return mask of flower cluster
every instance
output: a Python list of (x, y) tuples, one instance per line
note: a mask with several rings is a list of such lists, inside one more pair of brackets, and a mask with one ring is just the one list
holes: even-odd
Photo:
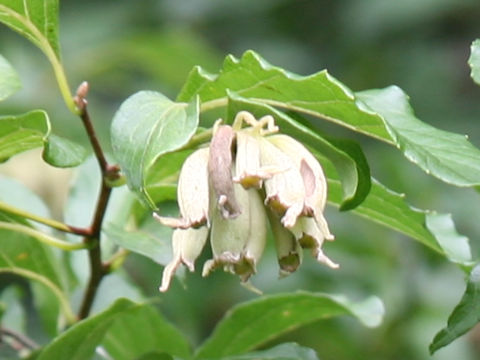
[(269, 222), (274, 236), (281, 276), (287, 275), (297, 269), (302, 260), (302, 248), (310, 249), (317, 260), (333, 268), (339, 267), (325, 255), (321, 248), (324, 240), (334, 240), (323, 214), (326, 201), (327, 187), (323, 170), (315, 158), (303, 145), (287, 135), (278, 134), (273, 117), (265, 116), (258, 120), (250, 113), (243, 111), (237, 114), (232, 126), (216, 124), (209, 148), (201, 148), (190, 155), (183, 164), (179, 177), (177, 195), (181, 218), (173, 218), (154, 215), (162, 224), (175, 228), (172, 238), (174, 257), (164, 270), (160, 291), (166, 291), (178, 266), (183, 263), (190, 271), (194, 271), (194, 263), (209, 237), (214, 258), (204, 264), (202, 275), (205, 276), (219, 267), (236, 274), (245, 282), (256, 272), (256, 265), (264, 250), (267, 234), (267, 222)]

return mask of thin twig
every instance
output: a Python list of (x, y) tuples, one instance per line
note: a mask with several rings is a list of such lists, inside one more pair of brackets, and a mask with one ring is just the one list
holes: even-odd
[(64, 232), (82, 236), (91, 236), (91, 232), (90, 229), (82, 228), (77, 227), (65, 224), (61, 222), (55, 220), (42, 217), (17, 208), (6, 203), (0, 201), (0, 211), (10, 214), (19, 216), (45, 225), (57, 230)]
[(13, 330), (2, 327), (1, 329), (0, 327), (0, 340), (6, 337), (10, 338), (14, 340), (25, 348), (32, 350), (39, 348), (39, 345), (29, 338), (28, 337)]
[(87, 108), (87, 103), (86, 96), (88, 92), (88, 85), (85, 81), (79, 87), (76, 95), (74, 99), (76, 105), (79, 110), (79, 115), (83, 123), (98, 162), (102, 175), (102, 179), (101, 188), (97, 203), (95, 212), (90, 226), (91, 236), (84, 238), (84, 242), (88, 243), (92, 246), (89, 250), (89, 260), (91, 272), (89, 281), (80, 308), (78, 315), (78, 319), (83, 319), (88, 316), (94, 300), (97, 290), (102, 279), (107, 273), (106, 268), (102, 262), (101, 247), (100, 248), (101, 236), (101, 229), (103, 221), (112, 189), (109, 184), (114, 180), (119, 177), (119, 168), (108, 164), (103, 151), (95, 133)]

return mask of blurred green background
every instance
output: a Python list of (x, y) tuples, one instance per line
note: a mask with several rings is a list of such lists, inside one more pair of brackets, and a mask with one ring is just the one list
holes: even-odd
[[(198, 0), (86, 1), (61, 1), (60, 29), (63, 58), (72, 89), (85, 79), (90, 83), (90, 112), (103, 144), (109, 146), (108, 126), (119, 104), (130, 94), (143, 89), (160, 91), (174, 99), (193, 65), (198, 64), (212, 72), (218, 71), (226, 54), (239, 55), (252, 48), (273, 64), (303, 75), (325, 69), (355, 91), (397, 84), (408, 93), (417, 116), (424, 121), (439, 128), (468, 135), (473, 144), (480, 146), (480, 89), (470, 80), (467, 62), (470, 42), (479, 36), (480, 1), (476, 0), (355, 0), (333, 1), (279, 0), (243, 1)], [(445, 325), (448, 316), (464, 290), (463, 274), (455, 267), (409, 238), (330, 207), (326, 213), (337, 239), (325, 249), (330, 257), (342, 265), (336, 272), (308, 260), (297, 273), (286, 279), (278, 280), (274, 254), (268, 251), (253, 282), (266, 293), (299, 289), (346, 294), (357, 300), (374, 293), (384, 299), (387, 313), (384, 324), (376, 329), (367, 329), (348, 318), (318, 322), (289, 334), (278, 341), (296, 341), (317, 350), (320, 359), (459, 359), (472, 360), (480, 358), (480, 327), (430, 358), (427, 347), (436, 332)], [(410, 163), (394, 148), (325, 123), (324, 130), (359, 141), (363, 146), (374, 176), (393, 190), (407, 194), (407, 201), (416, 207), (452, 213), (459, 232), (469, 237), (476, 259), (480, 250), (479, 233), (480, 196), (471, 189), (453, 188), (427, 175)], [(231, 305), (255, 296), (238, 285), (237, 279), (218, 272), (203, 281), (198, 273), (186, 276), (186, 289), (177, 281), (166, 295), (157, 293), (162, 268), (142, 256), (132, 255), (126, 263), (129, 278), (140, 287), (143, 295), (160, 297), (160, 307), (169, 319), (187, 333), (194, 343), (199, 343), (209, 333), (216, 322)], [(23, 89), (0, 106), (0, 113), (19, 113), (35, 108), (47, 109), (57, 133), (88, 144), (80, 122), (69, 113), (63, 104), (49, 65), (40, 52), (24, 39), (2, 26), (0, 30), (0, 52), (15, 66), (23, 82)], [(49, 203), (57, 217), (61, 217), (70, 172), (58, 170), (51, 176), (39, 168), (32, 178), (33, 164), (40, 161), (38, 155), (14, 158), (0, 167), (33, 188)], [(121, 296), (123, 288), (109, 287), (108, 292)]]

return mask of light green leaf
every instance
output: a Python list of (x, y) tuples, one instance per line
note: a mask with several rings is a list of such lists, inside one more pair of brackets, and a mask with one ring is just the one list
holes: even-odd
[(163, 226), (157, 226), (155, 234), (149, 232), (141, 229), (133, 230), (129, 231), (116, 224), (110, 223), (105, 227), (104, 231), (108, 238), (123, 248), (150, 258), (154, 261), (165, 266), (171, 259), (171, 244), (170, 246), (172, 230), (170, 228)]
[(477, 39), (472, 43), (471, 48), (471, 52), (470, 56), (468, 60), (468, 63), (471, 69), (471, 76), (474, 81), (478, 84), (480, 85), (480, 39)]
[(480, 321), (480, 265), (478, 265), (471, 271), (466, 290), (459, 304), (455, 307), (448, 320), (447, 327), (438, 332), (430, 345), (429, 349), (431, 354), (435, 352), (439, 349), (447, 345), (468, 331)]
[(14, 116), (4, 116), (0, 117), (0, 162), (6, 161), (11, 157), (19, 153), (39, 147), (44, 147), (43, 156), (44, 160), (52, 166), (61, 167), (71, 167), (76, 166), (85, 160), (87, 153), (84, 148), (64, 138), (51, 134), (50, 121), (46, 112), (41, 110), (35, 110), (25, 114)]
[(149, 305), (139, 305), (118, 316), (118, 317), (107, 332), (101, 344), (112, 358), (116, 360), (128, 360), (135, 359), (145, 353), (154, 351), (167, 353), (171, 355), (183, 358), (189, 358), (191, 354), (190, 346), (183, 336), (177, 329), (167, 322), (153, 306)]
[(0, 101), (5, 99), (20, 89), (21, 85), (20, 80), (17, 74), (13, 68), (10, 64), (4, 57), (0, 55)]
[(0, 117), (0, 161), (2, 162), (7, 160), (12, 156), (21, 152), (43, 146), (46, 139), (50, 131), (50, 125), (48, 115), (43, 111), (39, 110), (35, 110), (19, 116), (4, 116)]
[(359, 303), (353, 303), (342, 297), (316, 293), (298, 292), (296, 293), (271, 295), (241, 304), (231, 309), (215, 328), (213, 333), (199, 348), (196, 355), (196, 359), (208, 358), (217, 359), (225, 356), (239, 354), (254, 349), (264, 343), (282, 334), (299, 327), (323, 319), (343, 315), (352, 315), (359, 319), (365, 326), (378, 326), (382, 319), (384, 311), (382, 302), (376, 296)]
[(198, 99), (194, 98), (190, 103), (175, 103), (160, 93), (147, 91), (142, 91), (131, 96), (123, 103), (113, 119), (111, 130), (112, 145), (114, 153), (126, 176), (129, 187), (136, 192), (142, 195), (148, 204), (152, 207), (156, 207), (146, 189), (145, 180), (151, 167), (161, 155), (177, 150), (186, 144), (196, 131), (198, 124), (198, 116), (199, 110)]
[(353, 93), (344, 85), (334, 78), (325, 70), (309, 76), (300, 76), (271, 65), (253, 51), (246, 51), (240, 59), (230, 56), (225, 59), (221, 72), (217, 75), (207, 73), (201, 67), (194, 67), (177, 98), (178, 101), (191, 101), (195, 96), (199, 95), (202, 103), (202, 110), (226, 104), (227, 98), (227, 89), (242, 97), (285, 109), (302, 112), (328, 120), (362, 133), (390, 142), (391, 140), (383, 121), (378, 115), (370, 113), (358, 107)]
[(249, 111), (258, 118), (267, 115), (273, 115), (276, 121), (276, 125), (280, 127), (280, 132), (288, 134), (296, 138), (305, 145), (313, 148), (328, 158), (335, 167), (342, 184), (342, 199), (341, 210), (348, 210), (354, 208), (364, 200), (370, 190), (371, 184), (369, 167), (361, 149), (358, 145), (351, 141), (326, 138), (296, 121), (291, 117), (284, 113), (270, 106), (257, 102), (239, 97), (234, 94), (230, 93), (229, 106), (229, 117), (233, 119), (236, 113), (243, 110)]
[(57, 167), (62, 168), (75, 167), (84, 162), (88, 155), (87, 151), (84, 147), (69, 140), (52, 134), (48, 138), (48, 140), (45, 144), (43, 155), (44, 160), (51, 165)]
[(224, 357), (222, 360), (290, 360), (318, 360), (316, 352), (310, 348), (302, 347), (295, 343), (284, 343), (269, 349), (240, 355)]
[(58, 0), (0, 0), (0, 21), (15, 31), (16, 31), (31, 41), (45, 52), (49, 49), (59, 58), (58, 29)]
[(420, 121), (415, 116), (408, 102), (408, 96), (399, 88), (395, 86), (380, 90), (372, 90), (356, 93), (356, 96), (370, 108), (384, 118), (392, 138), (407, 158), (428, 173), (447, 183), (458, 186), (471, 186), (480, 184), (480, 150), (474, 147), (465, 136), (437, 129)]
[[(143, 347), (137, 345), (146, 345), (145, 352), (150, 351), (152, 345), (157, 349), (163, 347), (174, 353), (188, 354), (189, 352), (187, 344), (181, 335), (158, 314), (154, 314), (153, 310), (150, 305), (138, 304), (126, 299), (119, 299), (106, 310), (77, 323), (48, 344), (41, 353), (38, 360), (84, 360), (92, 357), (97, 346), (105, 339), (109, 350), (119, 351), (118, 344), (114, 344), (116, 339), (110, 338), (116, 335), (124, 336), (126, 331), (132, 338), (127, 340), (130, 345), (135, 338), (138, 343), (134, 347), (135, 352)], [(133, 335), (149, 328), (154, 330), (146, 339), (140, 340)], [(142, 322), (146, 329), (128, 325), (131, 322), (138, 323)], [(110, 336), (109, 331), (114, 331)], [(125, 328), (118, 330), (127, 324)], [(138, 320), (135, 315), (139, 315)], [(148, 314), (149, 318), (144, 318)], [(157, 337), (158, 334), (164, 334)], [(158, 345), (153, 342), (157, 341)], [(170, 334), (168, 338), (166, 334)]]

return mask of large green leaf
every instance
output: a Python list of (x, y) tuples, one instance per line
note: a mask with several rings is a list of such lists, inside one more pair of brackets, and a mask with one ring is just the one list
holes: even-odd
[(177, 98), (178, 101), (191, 101), (196, 95), (200, 96), (202, 107), (210, 108), (214, 103), (207, 103), (211, 101), (227, 100), (227, 90), (234, 92), (240, 96), (290, 110), (300, 111), (332, 121), (356, 131), (370, 135), (386, 141), (391, 141), (382, 119), (378, 115), (367, 112), (358, 107), (353, 93), (346, 87), (334, 78), (325, 70), (309, 76), (300, 76), (286, 71), (270, 64), (253, 51), (246, 51), (240, 59), (230, 56), (225, 59), (221, 72), (217, 75), (209, 74), (199, 67), (194, 68)]
[(239, 354), (254, 349), (260, 345), (286, 332), (307, 324), (323, 319), (343, 315), (352, 315), (356, 317), (366, 326), (376, 326), (380, 324), (384, 311), (382, 302), (378, 298), (372, 297), (360, 303), (353, 303), (342, 297), (323, 294), (303, 292), (280, 294), (267, 296), (236, 306), (229, 311), (216, 327), (212, 335), (199, 348), (196, 355), (196, 359), (208, 358), (217, 359), (225, 356)]
[(270, 106), (254, 101), (242, 98), (230, 93), (229, 106), (229, 116), (233, 118), (239, 111), (246, 110), (251, 112), (258, 118), (269, 114), (275, 117), (276, 123), (279, 127), (281, 132), (288, 134), (296, 138), (305, 145), (315, 149), (329, 159), (335, 167), (342, 184), (342, 199), (341, 210), (347, 210), (352, 209), (362, 202), (369, 193), (371, 185), (369, 167), (361, 148), (353, 142), (324, 137), (296, 121), (291, 117), (280, 111)]
[(382, 116), (385, 120), (390, 133), (396, 144), (402, 151), (407, 158), (428, 173), (447, 183), (458, 186), (471, 186), (480, 184), (480, 150), (474, 147), (465, 136), (437, 129), (420, 121), (415, 116), (408, 102), (408, 96), (399, 88), (395, 86), (380, 90), (372, 90), (356, 93), (357, 97), (371, 109)]
[(309, 348), (302, 347), (295, 343), (284, 343), (269, 349), (260, 351), (252, 352), (246, 354), (223, 357), (222, 360), (290, 360), (318, 360), (317, 353), (316, 355), (315, 351)]
[(472, 43), (471, 48), (471, 52), (470, 56), (468, 60), (468, 63), (471, 69), (471, 76), (474, 81), (478, 84), (480, 85), (480, 39), (477, 39)]
[(45, 52), (52, 51), (59, 58), (58, 27), (58, 0), (0, 0), (0, 21), (9, 27), (13, 30), (18, 32), (31, 41)]
[(5, 99), (17, 91), (21, 87), (20, 80), (17, 74), (13, 68), (9, 63), (4, 57), (0, 55), (0, 101)]
[[(471, 253), (467, 238), (458, 234), (450, 215), (421, 210), (413, 208), (406, 203), (404, 195), (393, 192), (374, 179), (370, 192), (363, 203), (354, 209), (354, 213), (369, 220), (383, 225), (389, 228), (400, 232), (416, 240), (444, 256), (451, 261), (458, 264), (462, 267), (468, 269), (472, 266)], [(322, 164), (327, 175), (328, 185), (328, 202), (339, 207), (342, 203), (342, 193), (341, 184), (332, 165), (324, 157), (312, 150)]]
[(145, 353), (154, 351), (166, 353), (183, 358), (189, 358), (191, 354), (190, 346), (187, 342), (184, 337), (177, 329), (167, 322), (153, 306), (145, 305), (139, 305), (118, 316), (118, 317), (108, 331), (101, 343), (111, 357), (116, 360), (128, 360), (135, 359)]
[(154, 203), (145, 188), (145, 179), (150, 168), (161, 155), (178, 149), (185, 145), (197, 129), (199, 108), (198, 98), (194, 98), (190, 103), (175, 103), (160, 93), (148, 91), (141, 91), (131, 96), (123, 103), (113, 119), (111, 130), (112, 146), (116, 157), (125, 173), (130, 188), (143, 196), (150, 206), (155, 207)]
[[(156, 349), (162, 348), (177, 354), (188, 355), (189, 351), (187, 343), (176, 330), (148, 305), (137, 304), (125, 299), (119, 299), (106, 310), (77, 323), (47, 345), (41, 353), (37, 360), (84, 360), (92, 357), (97, 346), (105, 339), (105, 343), (108, 350), (121, 353), (119, 346), (124, 340), (128, 342), (126, 350), (134, 353), (152, 351), (152, 346)], [(115, 342), (115, 334), (123, 337), (119, 344)], [(149, 329), (154, 331), (147, 336), (144, 331)], [(136, 327), (143, 321), (144, 328)], [(142, 336), (148, 337), (141, 340)], [(108, 334), (113, 331), (111, 335)]]
[(209, 74), (199, 67), (193, 69), (178, 97), (178, 101), (187, 101), (198, 95), (202, 102), (202, 111), (226, 105), (229, 90), (242, 97), (286, 110), (300, 112), (335, 123), (399, 147), (407, 157), (427, 172), (446, 182), (459, 186), (480, 185), (480, 151), (475, 148), (462, 136), (436, 129), (419, 121), (414, 115), (408, 103), (406, 95), (398, 88), (392, 87), (382, 90), (373, 90), (354, 94), (344, 85), (328, 74), (325, 70), (308, 76), (300, 76), (271, 65), (252, 51), (248, 51), (239, 59), (232, 56), (227, 57), (219, 74)]
[(471, 271), (467, 285), (466, 290), (460, 302), (453, 311), (448, 320), (447, 327), (438, 332), (430, 345), (429, 349), (431, 354), (435, 352), (439, 349), (447, 345), (468, 331), (480, 321), (480, 265), (478, 265)]

